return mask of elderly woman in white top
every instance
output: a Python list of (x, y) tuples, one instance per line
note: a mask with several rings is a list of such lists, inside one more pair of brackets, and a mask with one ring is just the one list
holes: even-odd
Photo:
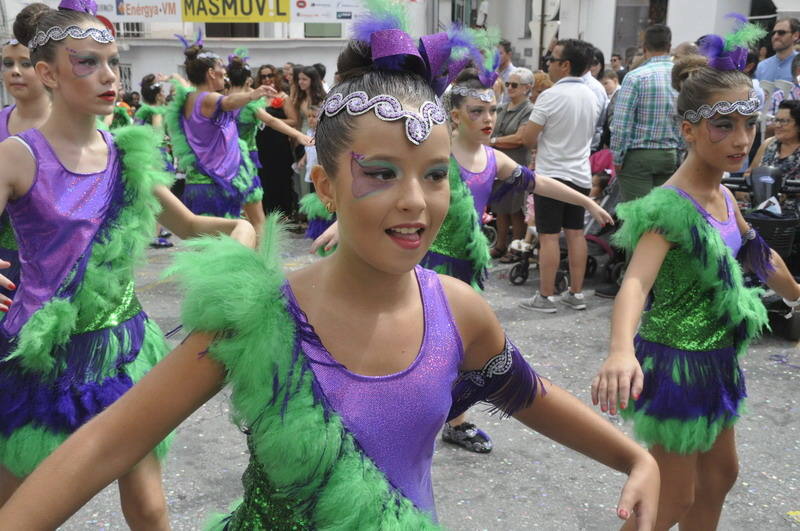
[[(534, 74), (528, 68), (516, 68), (505, 83), (511, 102), (498, 107), (496, 122), (490, 141), (491, 146), (505, 153), (520, 165), (529, 166), (531, 151), (523, 145), (520, 130), (528, 125), (533, 105), (528, 98), (534, 83)], [(512, 253), (507, 255), (509, 227), (512, 227), (513, 239), (523, 239), (526, 229), (524, 217), (525, 191), (509, 193), (491, 204), (491, 209), (497, 217), (497, 240), (492, 253), (493, 257), (502, 257), (500, 261), (507, 262), (514, 261), (515, 257)]]

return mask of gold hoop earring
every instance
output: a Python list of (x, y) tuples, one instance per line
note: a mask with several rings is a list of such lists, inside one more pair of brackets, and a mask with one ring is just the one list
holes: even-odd
[(326, 201), (325, 203), (325, 207), (328, 212), (331, 213), (335, 213), (336, 209), (334, 204), (330, 201)]

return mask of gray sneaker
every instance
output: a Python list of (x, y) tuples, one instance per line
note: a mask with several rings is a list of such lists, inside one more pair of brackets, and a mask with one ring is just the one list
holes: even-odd
[(545, 313), (554, 313), (558, 310), (555, 303), (559, 298), (552, 296), (544, 297), (538, 291), (532, 298), (521, 301), (519, 305), (522, 309), (538, 311)]
[(585, 310), (587, 306), (585, 300), (584, 294), (582, 292), (578, 293), (573, 293), (568, 290), (562, 294), (560, 299), (562, 303), (576, 310)]

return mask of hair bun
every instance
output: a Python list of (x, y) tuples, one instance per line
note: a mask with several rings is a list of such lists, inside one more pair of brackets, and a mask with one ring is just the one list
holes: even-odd
[(453, 82), (454, 85), (459, 84), (467, 84), (474, 85), (473, 81), (479, 83), (481, 87), (483, 86), (480, 80), (479, 71), (472, 65), (471, 65), (461, 71), (456, 77)]
[(184, 54), (187, 61), (196, 59), (199, 54), (202, 50), (202, 45), (194, 44), (189, 46), (184, 49)]
[(345, 48), (340, 54), (337, 61), (337, 70), (342, 81), (355, 77), (361, 76), (367, 71), (372, 69), (372, 64), (371, 47), (367, 44), (361, 41), (351, 40)]
[(672, 86), (675, 90), (680, 92), (684, 82), (694, 73), (708, 67), (708, 60), (705, 56), (697, 54), (690, 54), (677, 60), (672, 70)]
[(150, 73), (152, 74), (148, 74), (143, 77), (140, 84), (142, 88), (148, 87), (151, 85), (155, 84), (156, 80), (156, 78), (155, 74)]
[(36, 34), (38, 22), (43, 15), (53, 10), (48, 6), (42, 3), (34, 3), (27, 6), (21, 10), (15, 19), (13, 25), (13, 30), (14, 38), (26, 47)]

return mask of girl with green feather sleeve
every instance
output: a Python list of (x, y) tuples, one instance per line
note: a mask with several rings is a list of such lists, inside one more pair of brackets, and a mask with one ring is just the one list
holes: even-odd
[(739, 71), (739, 58), (747, 56), (746, 49), (729, 48), (720, 37), (710, 36), (705, 49), (708, 56), (690, 56), (677, 62), (672, 71), (674, 89), (679, 90), (677, 110), (683, 137), (689, 147), (687, 158), (667, 183), (643, 198), (618, 206), (618, 215), (623, 224), (616, 236), (617, 243), (633, 255), (615, 303), (609, 356), (592, 383), (592, 400), (603, 410), (633, 420), (635, 435), (648, 445), (661, 470), (661, 494), (656, 529), (665, 530), (679, 523), (682, 529), (716, 529), (726, 495), (735, 483), (739, 468), (733, 428), (744, 408), (745, 380), (738, 361), (768, 320), (759, 296), (761, 290), (744, 286), (742, 270), (736, 259), (794, 306), (800, 303), (800, 288), (782, 261), (746, 223), (732, 194), (720, 184), (724, 172), (737, 172), (747, 156), (755, 134), (760, 103), (747, 76)]
[[(230, 384), (233, 418), (247, 438), (251, 461), (243, 477), (244, 497), (230, 513), (214, 517), (207, 525), (214, 530), (319, 529), (438, 529), (431, 477), (434, 442), (442, 424), (481, 400), (524, 424), (627, 475), (616, 512), (622, 520), (639, 513), (641, 530), (650, 530), (657, 501), (658, 475), (653, 457), (567, 392), (537, 375), (507, 337), (488, 304), (469, 285), (417, 266), (443, 222), (449, 206), (449, 135), (433, 78), (403, 69), (397, 62), (375, 63), (369, 42), (406, 43), (409, 62), (422, 57), (393, 12), (382, 12), (382, 24), (367, 24), (339, 58), (338, 69), (343, 79), (330, 96), (318, 129), (317, 146), (320, 163), (311, 174), (318, 194), (339, 215), (340, 241), (336, 253), (286, 277), (281, 273), (278, 218), (269, 218), (257, 253), (223, 237), (193, 242), (194, 251), (181, 256), (174, 269), (187, 293), (181, 317), (193, 333), (121, 400), (82, 429), (34, 473), (0, 511), (0, 524), (5, 530), (55, 528), (91, 496), (121, 474), (225, 384)], [(423, 43), (448, 45), (452, 37), (445, 32), (422, 38)]]

